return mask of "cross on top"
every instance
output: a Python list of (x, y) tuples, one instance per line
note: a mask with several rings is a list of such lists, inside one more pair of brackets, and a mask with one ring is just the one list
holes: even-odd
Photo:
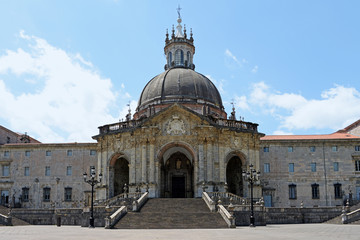
[(181, 9), (179, 4), (177, 10), (176, 8), (178, 15), (179, 20), (181, 18), (180, 11)]

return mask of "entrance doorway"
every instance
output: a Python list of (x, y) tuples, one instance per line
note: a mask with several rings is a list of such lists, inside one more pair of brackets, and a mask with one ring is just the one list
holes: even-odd
[(172, 197), (175, 198), (184, 198), (186, 197), (185, 184), (185, 177), (183, 176), (173, 176), (172, 179)]
[(125, 184), (129, 185), (129, 164), (127, 160), (123, 158), (120, 158), (116, 160), (113, 170), (114, 170), (114, 181), (113, 179), (114, 185), (114, 196), (115, 196), (124, 192), (124, 188)]
[(165, 164), (162, 168), (161, 181), (161, 197), (180, 198), (189, 198), (193, 197), (193, 169), (192, 165), (190, 161), (184, 153), (178, 152), (174, 152), (168, 159)]
[(242, 169), (242, 164), (241, 159), (237, 156), (233, 156), (228, 162), (226, 170), (226, 179), (228, 186), (228, 190), (229, 192), (243, 197), (243, 188)]

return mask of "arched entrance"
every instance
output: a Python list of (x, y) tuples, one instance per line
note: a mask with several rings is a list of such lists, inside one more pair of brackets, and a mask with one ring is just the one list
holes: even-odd
[(232, 156), (228, 162), (226, 170), (226, 179), (228, 186), (228, 191), (239, 196), (243, 196), (243, 189), (242, 168), (242, 163), (241, 159), (237, 156)]
[(114, 177), (113, 178), (113, 182), (114, 196), (115, 196), (124, 192), (124, 185), (127, 184), (128, 186), (129, 182), (129, 164), (127, 160), (125, 158), (121, 157), (116, 160), (114, 165), (113, 166)]
[(171, 154), (162, 167), (161, 176), (161, 197), (184, 198), (189, 198), (193, 197), (193, 167), (189, 158), (183, 153), (179, 151)]

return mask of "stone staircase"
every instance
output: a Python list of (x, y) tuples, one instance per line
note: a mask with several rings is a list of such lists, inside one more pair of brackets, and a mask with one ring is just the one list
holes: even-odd
[(193, 228), (191, 229), (200, 228), (227, 228), (227, 225), (219, 213), (212, 213), (201, 198), (196, 199), (194, 198), (155, 198), (149, 200), (143, 207), (140, 212), (129, 212), (113, 227), (119, 229), (186, 229)]
[[(30, 224), (20, 219), (13, 216), (12, 217), (12, 225), (15, 226), (26, 225), (30, 225)], [(9, 208), (5, 207), (0, 205), (0, 214), (7, 216), (8, 216), (9, 210)], [(2, 226), (1, 223), (0, 226)]]
[[(328, 224), (342, 224), (342, 216), (340, 215), (336, 217), (325, 222), (323, 223)], [(351, 212), (360, 208), (360, 203), (357, 204), (352, 206), (351, 206), (349, 210)], [(355, 221), (347, 224), (353, 224), (360, 225), (360, 220)]]

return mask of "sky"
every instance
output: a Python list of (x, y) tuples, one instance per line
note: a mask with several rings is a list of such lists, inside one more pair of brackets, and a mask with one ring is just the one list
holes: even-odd
[(125, 119), (129, 104), (133, 115), (141, 92), (148, 81), (164, 71), (165, 59), (163, 50), (166, 30), (176, 26), (177, 8), (180, 4), (182, 21), (188, 29), (192, 28), (196, 51), (194, 57), (195, 71), (205, 75), (214, 82), (220, 92), (226, 112), (230, 115), (233, 102), (237, 119), (260, 124), (258, 130), (267, 135), (280, 134), (330, 134), (360, 119), (360, 13), (360, 1), (303, 0), (205, 1), (179, 1), (65, 0), (12, 0), (0, 0), (0, 125), (20, 133), (26, 133), (42, 142), (50, 143), (63, 142), (93, 142), (92, 136), (98, 134), (98, 127)]

